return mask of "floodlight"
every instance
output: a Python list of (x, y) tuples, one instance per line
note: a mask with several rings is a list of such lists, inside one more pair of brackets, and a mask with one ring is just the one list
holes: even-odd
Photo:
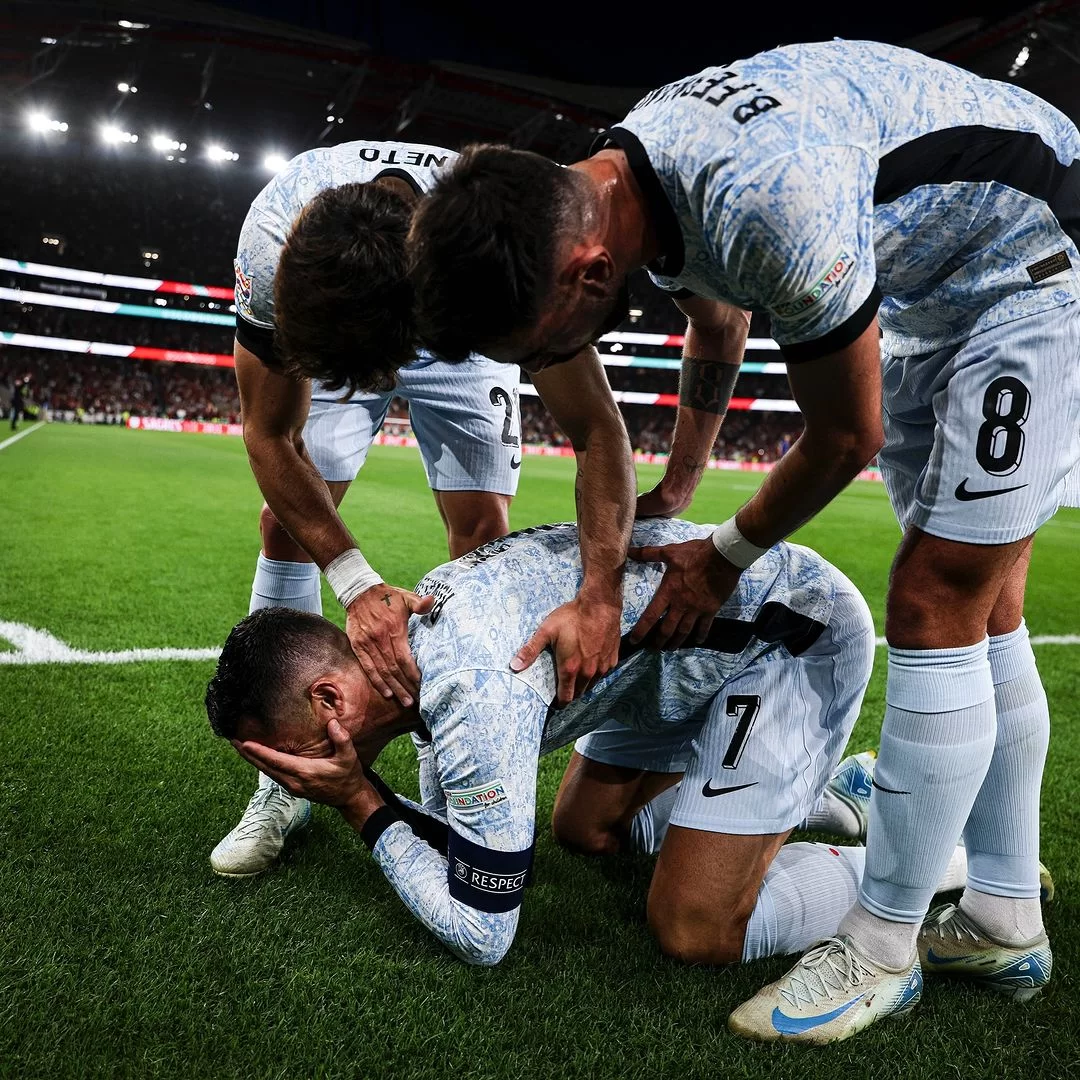
[(1011, 68), (1009, 72), (1009, 77), (1015, 77), (1019, 72), (1027, 63), (1030, 58), (1030, 48), (1026, 45), (1022, 46), (1014, 60)]
[(41, 133), (54, 132), (66, 132), (69, 124), (54, 119), (39, 111), (33, 111), (27, 114), (26, 119), (31, 130)]
[(103, 124), (100, 130), (103, 140), (107, 143), (113, 144), (126, 143), (132, 144), (138, 141), (138, 135), (125, 131), (114, 125), (110, 124)]

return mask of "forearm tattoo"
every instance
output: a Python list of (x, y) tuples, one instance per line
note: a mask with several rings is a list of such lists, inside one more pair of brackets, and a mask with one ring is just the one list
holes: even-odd
[(726, 412), (739, 372), (738, 365), (705, 361), (694, 357), (684, 357), (681, 370), (679, 399), (681, 406), (720, 416)]
[(689, 455), (684, 455), (681, 463), (684, 470), (692, 477), (698, 476), (703, 473), (707, 465), (707, 461), (700, 461)]

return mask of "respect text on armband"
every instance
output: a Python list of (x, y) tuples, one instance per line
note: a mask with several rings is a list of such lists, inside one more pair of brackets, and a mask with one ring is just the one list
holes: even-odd
[(479, 910), (489, 912), (508, 912), (520, 905), (523, 890), (529, 882), (533, 856), (533, 845), (519, 851), (506, 851), (487, 848), (462, 837), (452, 826), (449, 833), (447, 857), (448, 885), (451, 897)]
[(670, 101), (687, 97), (697, 99), (714, 107), (724, 106), (731, 99), (741, 96), (741, 100), (732, 103), (731, 114), (736, 123), (745, 124), (755, 117), (780, 106), (782, 102), (753, 82), (744, 82), (738, 73), (732, 70), (725, 70), (717, 74), (699, 75), (660, 87), (647, 95), (631, 110), (631, 114), (657, 102)]

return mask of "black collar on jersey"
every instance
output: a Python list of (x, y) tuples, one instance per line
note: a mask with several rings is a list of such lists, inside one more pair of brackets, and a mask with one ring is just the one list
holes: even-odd
[(424, 194), (415, 178), (407, 172), (401, 169), (390, 167), (381, 171), (368, 182), (373, 182), (385, 178), (397, 178), (406, 182), (418, 197)]
[(594, 142), (589, 156), (613, 145), (625, 153), (631, 170), (645, 200), (660, 246), (661, 255), (648, 265), (648, 269), (659, 276), (675, 278), (682, 272), (685, 261), (685, 246), (677, 215), (660, 182), (641, 142), (632, 132), (620, 127), (614, 127), (600, 134)]

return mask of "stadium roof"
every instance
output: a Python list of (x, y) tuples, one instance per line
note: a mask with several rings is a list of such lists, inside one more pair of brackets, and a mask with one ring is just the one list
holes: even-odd
[(0, 23), (0, 89), (14, 106), (0, 112), (0, 132), (13, 129), (27, 108), (39, 108), (70, 123), (72, 134), (106, 122), (132, 132), (162, 131), (188, 142), (215, 142), (247, 157), (273, 150), (288, 155), (310, 146), (356, 138), (396, 138), (454, 146), (471, 139), (503, 140), (569, 161), (585, 151), (595, 132), (623, 113), (645, 89), (705, 65), (789, 40), (821, 38), (833, 33), (904, 41), (993, 77), (1014, 78), (1077, 117), (1080, 113), (1080, 0), (1051, 0), (1011, 16), (1015, 5), (999, 2), (895, 5), (884, 12), (864, 3), (784, 11), (783, 19), (762, 18), (763, 5), (722, 5), (677, 18), (645, 17), (638, 6), (545, 4), (525, 35), (504, 4), (478, 0), (444, 4), (231, 1), (217, 4), (178, 2), (91, 3), (14, 0)]

